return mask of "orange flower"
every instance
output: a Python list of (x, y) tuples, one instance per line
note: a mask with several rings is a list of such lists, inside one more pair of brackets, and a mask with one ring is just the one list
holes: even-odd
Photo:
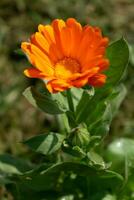
[(108, 38), (102, 36), (101, 30), (96, 27), (92, 27), (88, 25), (83, 27), (74, 18), (70, 18), (65, 21), (57, 19), (53, 21), (51, 25), (39, 25), (38, 28), (38, 32), (37, 32), (31, 36), (30, 42), (22, 42), (21, 48), (25, 52), (29, 59), (31, 63), (34, 67), (25, 70), (24, 73), (27, 77), (38, 78), (45, 80), (47, 89), (53, 93), (65, 90), (72, 87), (81, 87), (89, 83), (92, 86), (100, 86), (104, 84), (106, 80), (106, 75), (103, 74), (103, 71), (107, 69), (109, 65), (109, 61), (105, 57), (105, 50), (108, 44)]

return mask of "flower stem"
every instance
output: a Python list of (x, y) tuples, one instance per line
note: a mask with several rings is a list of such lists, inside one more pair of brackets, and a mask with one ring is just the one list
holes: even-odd
[(70, 111), (74, 112), (74, 107), (72, 95), (70, 90), (71, 89), (67, 90), (67, 98)]

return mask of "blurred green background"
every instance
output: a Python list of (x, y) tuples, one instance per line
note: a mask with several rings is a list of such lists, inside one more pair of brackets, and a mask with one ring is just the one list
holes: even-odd
[[(21, 41), (27, 41), (31, 34), (37, 30), (38, 24), (46, 24), (51, 22), (55, 18), (61, 18), (65, 19), (69, 17), (74, 17), (84, 25), (89, 23), (92, 25), (101, 27), (103, 29), (103, 33), (111, 39), (111, 42), (124, 36), (130, 44), (130, 52), (131, 52), (128, 72), (124, 79), (126, 85), (128, 89), (128, 92), (125, 100), (112, 124), (109, 136), (106, 141), (114, 140), (112, 138), (123, 136), (134, 137), (134, 93), (133, 91), (134, 85), (134, 12), (134, 0), (0, 0), (0, 153), (6, 152), (14, 155), (26, 157), (27, 151), (21, 144), (20, 141), (31, 136), (51, 130), (57, 130), (57, 120), (49, 115), (43, 113), (32, 107), (22, 95), (22, 93), (27, 86), (37, 84), (41, 81), (28, 79), (23, 74), (23, 70), (29, 65), (27, 60), (24, 55), (20, 55), (15, 51), (20, 48)], [(0, 195), (4, 194), (4, 189), (0, 190)]]

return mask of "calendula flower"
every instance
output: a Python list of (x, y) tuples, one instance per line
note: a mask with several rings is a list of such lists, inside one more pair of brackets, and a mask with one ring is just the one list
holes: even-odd
[(52, 93), (63, 91), (72, 87), (81, 87), (87, 84), (94, 86), (102, 86), (106, 80), (106, 76), (102, 73), (109, 67), (109, 61), (105, 57), (105, 51), (108, 44), (108, 38), (102, 36), (102, 32), (98, 27), (94, 27), (87, 25), (83, 27), (74, 18), (70, 18), (65, 21), (57, 19), (53, 21), (51, 25), (38, 25), (38, 32), (32, 35), (29, 42), (22, 42), (21, 48), (25, 52), (29, 59), (31, 63), (34, 67), (26, 69), (24, 73), (26, 76), (34, 78), (39, 78), (45, 81), (47, 89)]

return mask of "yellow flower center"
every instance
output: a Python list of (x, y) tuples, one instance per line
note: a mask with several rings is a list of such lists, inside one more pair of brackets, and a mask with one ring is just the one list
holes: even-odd
[(75, 73), (80, 73), (81, 66), (80, 65), (75, 59), (69, 58), (64, 58), (64, 59), (59, 61), (59, 62), (56, 63), (55, 68), (55, 76), (58, 78), (65, 79), (72, 78)]

